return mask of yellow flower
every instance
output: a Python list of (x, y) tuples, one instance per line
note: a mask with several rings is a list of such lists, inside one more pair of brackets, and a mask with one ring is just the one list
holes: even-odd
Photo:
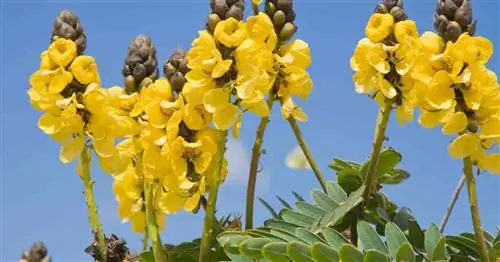
[(236, 121), (238, 113), (238, 107), (230, 103), (229, 99), (230, 95), (229, 91), (223, 88), (218, 88), (208, 91), (205, 95), (203, 101), (205, 108), (208, 112), (213, 114), (213, 122), (216, 128), (220, 130), (227, 130)]
[(500, 113), (495, 114), (497, 115), (490, 115), (487, 120), (483, 123), (481, 124), (480, 129), (480, 137), (484, 139), (499, 139), (500, 137)]
[(364, 94), (370, 94), (378, 90), (379, 88), (379, 77), (380, 73), (378, 73), (374, 68), (370, 68), (372, 69), (364, 71), (359, 71), (354, 74), (352, 78), (355, 85), (355, 90), (357, 93)]
[(492, 55), (493, 53), (493, 45), (489, 39), (483, 37), (475, 36), (471, 36), (467, 33), (463, 33), (458, 39), (456, 43), (458, 49), (462, 50), (464, 53), (464, 61), (469, 64), (476, 64), (474, 63), (486, 64)]
[(371, 50), (376, 44), (372, 43), (368, 38), (362, 38), (357, 44), (354, 52), (353, 55), (350, 60), (350, 65), (351, 69), (357, 72), (362, 71), (371, 70), (372, 66), (368, 61), (367, 56), (368, 58), (368, 54)]
[(433, 32), (425, 32), (420, 36), (419, 41), (421, 51), (431, 55), (437, 54), (441, 52), (445, 44), (442, 37), (441, 37), (437, 34)]
[(455, 99), (455, 93), (453, 88), (451, 87), (453, 83), (453, 79), (450, 77), (446, 71), (439, 71), (434, 77), (430, 84), (428, 94), (427, 92), (426, 100), (433, 108), (438, 109), (447, 109), (451, 108), (454, 103)]
[(309, 47), (307, 43), (303, 40), (297, 39), (292, 42), (286, 46), (283, 50), (280, 50), (283, 55), (281, 57), (277, 57), (279, 62), (287, 66), (296, 66), (305, 69), (311, 64), (311, 56)]
[(48, 56), (53, 62), (59, 66), (64, 67), (73, 61), (77, 55), (77, 48), (75, 43), (71, 40), (66, 39), (62, 38), (59, 38), (50, 45), (48, 49)]
[(377, 43), (385, 39), (389, 35), (391, 34), (394, 26), (394, 20), (393, 16), (389, 14), (384, 14), (376, 13), (371, 16), (367, 25), (365, 29), (365, 34), (372, 42)]
[(44, 69), (37, 71), (31, 75), (30, 79), (30, 83), (35, 89), (38, 93), (43, 94), (48, 93), (55, 94), (59, 93), (64, 90), (69, 83), (71, 83), (73, 76), (70, 72), (67, 71), (62, 68), (58, 68), (54, 70), (46, 70)]
[(99, 83), (99, 76), (96, 63), (93, 57), (89, 56), (78, 56), (73, 62), (70, 67), (72, 73), (78, 81), (82, 84)]
[(299, 121), (306, 122), (308, 119), (308, 117), (300, 107), (295, 104), (291, 98), (286, 98), (288, 99), (284, 99), (284, 103), (282, 104), (281, 111), (282, 115), (284, 119), (289, 119), (287, 118), (292, 117), (295, 119)]
[(312, 80), (307, 72), (303, 69), (299, 67), (293, 66), (288, 66), (283, 69), (286, 91), (287, 94), (293, 96), (298, 96), (303, 99), (307, 99), (312, 90), (313, 86)]
[(387, 52), (382, 44), (377, 44), (373, 46), (372, 46), (368, 53), (367, 54), (367, 59), (368, 63), (372, 66), (379, 72), (383, 74), (387, 74), (390, 70), (390, 65), (388, 61), (387, 60)]
[(200, 130), (208, 126), (212, 120), (212, 115), (207, 112), (202, 104), (197, 104), (187, 103), (184, 107), (183, 117), (183, 121), (189, 129), (194, 130)]
[(242, 100), (240, 104), (241, 108), (245, 111), (253, 112), (254, 113), (261, 117), (268, 117), (270, 112), (270, 110), (263, 93), (258, 91), (254, 91), (250, 96), (245, 99)]
[(173, 173), (178, 177), (181, 178), (185, 177), (190, 170), (188, 164), (190, 161), (194, 166), (194, 170), (191, 170), (199, 174), (204, 173), (209, 167), (213, 156), (217, 150), (217, 145), (210, 137), (206, 136), (197, 135), (197, 139), (196, 142), (187, 142), (183, 137), (179, 136), (170, 144), (169, 153), (170, 162)]
[(58, 66), (50, 59), (49, 54), (49, 52), (47, 51), (45, 51), (41, 53), (40, 58), (41, 60), (40, 65), (40, 69), (44, 69), (51, 70), (55, 69)]
[(447, 120), (442, 129), (442, 133), (448, 135), (460, 133), (466, 129), (468, 124), (467, 116), (462, 112), (456, 112)]
[(475, 155), (480, 149), (480, 141), (478, 137), (473, 134), (467, 133), (459, 136), (449, 145), (448, 150), (449, 155), (454, 158), (460, 159)]
[(214, 37), (217, 41), (221, 43), (227, 47), (235, 47), (242, 43), (246, 36), (246, 30), (245, 26), (243, 22), (239, 21), (232, 17), (218, 23), (214, 31)]
[(260, 11), (257, 15), (249, 17), (246, 23), (246, 30), (249, 38), (257, 42), (258, 43), (262, 43), (266, 42), (266, 47), (271, 50), (273, 50), (277, 43), (277, 38), (276, 34), (274, 30), (274, 26), (271, 20), (268, 15)]
[(415, 42), (419, 37), (417, 27), (415, 21), (409, 20), (405, 20), (399, 22), (395, 24), (394, 30), (394, 34), (396, 39), (399, 43), (403, 43), (408, 41), (413, 42)]
[(409, 73), (413, 66), (416, 59), (416, 48), (415, 42), (406, 41), (398, 44), (393, 57), (393, 62), (396, 66), (396, 70), (399, 75), (403, 76)]
[(463, 51), (459, 49), (456, 43), (447, 43), (445, 51), (443, 53), (431, 56), (430, 61), (432, 68), (437, 71), (442, 70), (446, 72), (453, 78), (457, 77), (462, 71), (464, 63), (463, 56)]
[(81, 135), (77, 136), (64, 144), (62, 146), (60, 150), (59, 157), (60, 161), (65, 164), (71, 162), (81, 154), (85, 146), (85, 141), (84, 137), (80, 134)]

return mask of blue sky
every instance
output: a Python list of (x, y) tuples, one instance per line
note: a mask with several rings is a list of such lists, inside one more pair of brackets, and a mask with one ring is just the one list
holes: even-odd
[[(96, 58), (104, 86), (120, 85), (123, 81), (120, 73), (129, 43), (138, 33), (150, 35), (157, 48), (160, 65), (176, 47), (188, 48), (192, 40), (203, 26), (209, 10), (208, 0), (157, 0), (135, 1), (122, 0), (82, 1), (42, 1), (4, 0), (0, 9), (1, 29), (1, 129), (0, 173), (1, 185), (1, 261), (16, 261), (22, 251), (34, 241), (43, 239), (55, 261), (92, 261), (83, 252), (90, 238), (81, 180), (75, 175), (74, 164), (62, 165), (58, 159), (59, 146), (37, 128), (37, 118), (41, 114), (29, 106), (27, 94), (29, 75), (37, 69), (39, 53), (47, 48), (53, 20), (61, 9), (71, 9), (79, 15), (88, 37), (88, 46), (86, 53)], [(358, 40), (363, 37), (364, 26), (377, 1), (347, 0), (295, 0), (299, 30), (297, 36), (310, 44), (313, 62), (310, 72), (316, 86), (309, 100), (300, 103), (311, 119), (301, 127), (313, 153), (328, 179), (334, 179), (334, 173), (326, 167), (334, 155), (361, 162), (369, 153), (377, 110), (374, 102), (354, 92), (349, 65), (349, 58)], [(412, 173), (411, 179), (397, 187), (388, 187), (383, 190), (398, 204), (410, 207), (422, 225), (439, 222), (461, 173), (461, 162), (448, 157), (446, 148), (451, 138), (443, 136), (438, 129), (426, 130), (413, 123), (402, 127), (391, 120), (388, 135), (390, 139), (387, 144), (403, 152), (402, 167)], [(263, 158), (265, 173), (259, 181), (257, 194), (277, 206), (274, 196), (278, 194), (289, 200), (293, 198), (290, 191), (294, 190), (306, 196), (309, 190), (319, 187), (311, 171), (289, 170), (284, 164), (285, 155), (295, 147), (296, 142), (287, 124), (275, 109), (265, 139), (267, 153)], [(240, 141), (229, 142), (230, 179), (222, 186), (218, 208), (223, 215), (233, 211), (243, 215), (248, 159), (258, 119), (250, 116), (245, 118)], [(116, 204), (111, 189), (112, 180), (95, 165), (92, 174), (97, 181), (95, 189), (100, 215), (107, 233), (114, 233), (127, 239), (131, 248), (140, 247), (140, 236), (130, 232), (128, 224), (122, 224), (116, 214)], [(499, 177), (486, 174), (478, 179), (479, 200), (483, 225), (492, 232), (500, 221), (500, 190)], [(499, 48), (499, 1), (485, 0), (473, 2), (475, 18), (479, 20), (477, 34), (487, 37)], [(163, 236), (164, 241), (174, 243), (200, 236), (202, 216), (181, 213), (169, 218)], [(432, 30), (432, 18), (436, 0), (405, 1), (409, 17), (417, 21), (420, 32)], [(446, 230), (452, 233), (472, 230), (466, 194), (462, 194)], [(259, 225), (269, 214), (257, 203), (256, 210), (256, 221)], [(500, 57), (496, 53), (489, 63), (492, 70), (499, 72)]]

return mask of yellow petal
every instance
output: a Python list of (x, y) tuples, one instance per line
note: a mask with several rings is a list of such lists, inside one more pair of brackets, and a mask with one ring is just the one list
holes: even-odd
[(242, 122), (242, 114), (239, 114), (235, 124), (233, 126), (232, 131), (232, 135), (234, 139), (238, 139), (240, 135), (241, 126)]
[(59, 93), (64, 90), (67, 85), (72, 82), (73, 76), (70, 72), (66, 71), (63, 70), (60, 74), (55, 75), (50, 82), (49, 88), (49, 92), (52, 93)]
[(384, 79), (382, 75), (379, 75), (378, 79), (379, 85), (379, 87), (381, 91), (386, 98), (390, 99), (394, 98), (397, 94), (397, 91), (390, 82), (385, 79)]
[(484, 168), (490, 172), (492, 174), (500, 175), (500, 153), (493, 153), (485, 156), (482, 160), (483, 164), (482, 162), (483, 168)]
[(226, 60), (224, 60), (216, 64), (212, 72), (212, 78), (218, 78), (222, 76), (227, 72), (228, 72), (232, 64), (232, 60), (228, 59)]
[(189, 212), (191, 212), (198, 206), (200, 198), (200, 194), (196, 192), (192, 197), (188, 198), (186, 202), (185, 201), (184, 209)]
[(228, 103), (230, 94), (229, 93), (226, 89), (221, 88), (217, 88), (211, 90), (206, 93), (203, 99), (203, 103), (205, 107), (206, 110), (210, 113), (214, 113), (217, 107)]
[(101, 140), (95, 140), (93, 144), (94, 148), (94, 149), (99, 156), (107, 158), (113, 156), (114, 152), (115, 152), (114, 139), (109, 136), (105, 136), (107, 137)]
[(468, 123), (467, 116), (462, 112), (457, 112), (452, 115), (452, 116), (445, 124), (442, 129), (442, 133), (446, 135), (450, 135), (459, 133), (467, 128)]
[(85, 143), (83, 136), (77, 136), (77, 137), (71, 140), (62, 146), (60, 150), (59, 157), (60, 161), (65, 164), (70, 162), (80, 155), (84, 149)]
[(170, 160), (172, 170), (175, 175), (180, 178), (186, 176), (188, 168), (187, 163), (185, 159), (180, 157), (171, 157)]
[(220, 130), (226, 130), (236, 121), (238, 114), (238, 107), (230, 103), (226, 103), (217, 107), (213, 117), (213, 122), (216, 128)]
[(53, 115), (49, 113), (46, 113), (40, 117), (38, 121), (38, 127), (45, 133), (49, 135), (55, 134), (62, 130), (64, 126), (63, 120), (59, 117)]
[(369, 52), (368, 51), (368, 56), (367, 58), (370, 64), (379, 72), (383, 74), (387, 74), (390, 70), (390, 66), (388, 61), (387, 60), (387, 56), (386, 52), (383, 48), (382, 44), (378, 44), (371, 48)]
[(172, 214), (176, 213), (181, 210), (184, 206), (186, 202), (186, 199), (180, 196), (174, 192), (170, 191), (171, 192), (163, 193), (158, 202), (158, 206), (162, 212), (166, 213), (167, 214)]
[(479, 149), (479, 142), (477, 137), (471, 134), (467, 133), (460, 136), (453, 141), (448, 147), (448, 152), (451, 157), (459, 159), (468, 157), (474, 155)]
[(492, 116), (481, 126), (481, 130), (480, 134), (481, 138), (490, 139), (495, 139), (500, 138), (500, 115), (498, 116)]

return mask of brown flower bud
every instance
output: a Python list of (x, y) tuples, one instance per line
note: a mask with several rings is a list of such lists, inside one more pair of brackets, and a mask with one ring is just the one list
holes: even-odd
[(444, 35), (449, 22), (445, 15), (438, 15), (437, 12), (434, 16), (434, 25), (435, 29), (440, 35)]
[(212, 9), (214, 13), (218, 15), (220, 17), (225, 17), (226, 12), (230, 9), (229, 8), (225, 0), (216, 0)]
[(294, 10), (293, 9), (289, 11), (286, 16), (286, 21), (289, 22), (294, 22), (296, 17), (296, 14)]
[(291, 11), (293, 7), (293, 3), (292, 0), (278, 0), (277, 3), (277, 8), (284, 11), (286, 13), (290, 12)]
[(464, 0), (453, 0), (455, 4), (455, 5), (460, 6), (463, 4)]
[(295, 25), (293, 23), (287, 22), (283, 27), (279, 33), (279, 40), (283, 42), (287, 41), (292, 38), (292, 37), (295, 33), (297, 29)]
[(231, 6), (237, 3), (239, 0), (226, 0), (227, 5), (230, 6)]
[(52, 35), (51, 41), (54, 41), (59, 38), (63, 38), (72, 40), (76, 43), (77, 47), (77, 51), (79, 55), (83, 54), (86, 47), (86, 36), (84, 32), (83, 28), (79, 20), (78, 16), (69, 10), (62, 10), (56, 19), (53, 24)]
[(402, 8), (404, 8), (404, 1), (402, 0), (398, 0), (396, 6)]
[(154, 81), (151, 78), (147, 77), (146, 78), (145, 77), (139, 85), (139, 90), (152, 84), (153, 84)]
[(467, 126), (467, 130), (472, 133), (477, 133), (479, 130), (479, 125), (477, 123), (473, 122), (469, 122)]
[(472, 9), (471, 5), (467, 0), (463, 5), (458, 8), (454, 14), (454, 20), (459, 23), (462, 28), (466, 27), (471, 23), (473, 19), (472, 14)]
[(230, 9), (225, 13), (225, 19), (227, 19), (231, 17), (236, 19), (237, 20), (241, 21), (243, 18), (244, 14), (244, 10), (238, 6), (236, 5), (232, 5)]
[(273, 19), (273, 23), (276, 27), (280, 27), (284, 25), (286, 21), (286, 14), (281, 10), (279, 10), (275, 12), (272, 21)]
[(48, 256), (48, 252), (46, 247), (43, 242), (35, 242), (28, 251), (24, 252), (21, 257), (20, 262), (50, 262), (52, 261), (50, 257)]
[(453, 21), (451, 21), (448, 25), (447, 27), (444, 35), (445, 41), (448, 41), (455, 42), (461, 34), (462, 32), (462, 30), (460, 26), (457, 22)]
[(384, 14), (388, 12), (388, 10), (385, 5), (381, 4), (378, 4), (375, 9), (374, 12), (375, 13), (380, 13)]
[(266, 5), (265, 10), (265, 12), (269, 17), (273, 17), (274, 14), (277, 10), (276, 6), (272, 2), (268, 2)]
[(445, 0), (441, 8), (442, 14), (447, 15), (445, 16), (452, 18), (454, 14), (458, 7), (453, 1), (454, 0)]
[(124, 86), (127, 93), (130, 94), (138, 91), (138, 87), (133, 76), (131, 75), (129, 75), (125, 77), (125, 81)]
[(217, 24), (222, 20), (217, 14), (213, 13), (209, 15), (208, 20), (206, 25), (206, 29), (210, 32), (212, 32), (214, 31)]
[(121, 74), (125, 77), (129, 76), (133, 76), (136, 84), (142, 82), (144, 78), (148, 77), (154, 81), (158, 76), (158, 72), (156, 54), (156, 48), (152, 44), (150, 38), (144, 35), (139, 35), (132, 41), (128, 49), (128, 54), (125, 60), (125, 64)]
[(399, 22), (408, 19), (408, 17), (406, 13), (402, 8), (396, 6), (391, 9), (390, 13), (394, 18), (395, 22)]
[(171, 86), (175, 92), (180, 93), (186, 82), (186, 80), (182, 73), (181, 72), (177, 72), (170, 78), (170, 82), (169, 80)]
[(383, 0), (382, 2), (383, 6), (384, 4), (388, 10), (390, 10), (397, 5), (398, 1), (396, 0)]
[(174, 65), (167, 62), (164, 66), (164, 76), (168, 79), (172, 77), (177, 71), (177, 69)]

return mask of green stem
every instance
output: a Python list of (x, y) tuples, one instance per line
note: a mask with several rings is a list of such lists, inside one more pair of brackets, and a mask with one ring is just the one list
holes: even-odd
[(324, 176), (323, 176), (308, 147), (298, 126), (296, 120), (292, 117), (290, 117), (287, 119), (298, 142), (304, 154), (323, 190), (324, 191), (326, 192), (326, 180)]
[[(246, 207), (245, 226), (247, 230), (253, 228), (253, 216), (254, 210), (255, 190), (257, 178), (258, 168), (260, 158), (262, 151), (263, 140), (265, 132), (266, 127), (269, 122), (269, 116), (261, 118), (260, 122), (258, 127), (254, 144), (252, 150), (252, 158), (251, 158), (249, 174), (247, 187), (246, 202)], [(274, 101), (274, 95), (271, 95), (268, 100), (267, 104), (269, 108), (269, 111), (271, 111)]]
[(215, 219), (216, 204), (219, 185), (220, 183), (220, 175), (222, 170), (225, 152), (226, 150), (226, 140), (228, 132), (227, 130), (225, 131), (221, 131), (220, 134), (217, 153), (215, 156), (215, 168), (213, 172), (212, 176), (207, 179), (209, 192), (209, 196), (207, 206), (205, 212), (203, 230), (200, 251), (199, 262), (210, 262), (210, 254), (211, 244), (213, 232), (213, 227)]
[(146, 251), (148, 250), (149, 234), (147, 223), (147, 220), (146, 223), (144, 234), (144, 237), (142, 241), (142, 251)]
[(105, 262), (107, 257), (106, 252), (106, 243), (104, 234), (102, 226), (99, 219), (98, 212), (94, 197), (93, 190), (93, 181), (90, 174), (90, 167), (91, 157), (86, 146), (81, 153), (81, 165), (82, 177), (84, 184), (84, 193), (86, 201), (89, 217), (89, 221), (91, 225), (93, 231), (97, 236), (98, 245), (99, 245), (100, 258)]
[(481, 226), (479, 210), (478, 205), (477, 192), (475, 178), (473, 174), (473, 166), (470, 157), (468, 157), (463, 159), (463, 170), (466, 182), (471, 213), (474, 228), (476, 239), (478, 245), (481, 261), (485, 262), (489, 262), (488, 252), (485, 241), (484, 233)]
[(462, 176), (454, 192), (453, 192), (451, 200), (444, 214), (440, 224), (440, 232), (443, 233), (450, 216), (461, 192), (465, 184), (465, 176)]
[(155, 261), (160, 262), (166, 262), (167, 260), (161, 240), (159, 232), (159, 228), (156, 219), (154, 204), (154, 191), (155, 189), (153, 183), (145, 183), (146, 208), (146, 214), (147, 224), (149, 235), (151, 239), (152, 245)]
[(385, 137), (385, 133), (390, 116), (392, 108), (392, 100), (385, 100), (384, 106), (379, 109), (376, 126), (374, 134), (373, 142), (373, 146), (371, 154), (371, 160), (370, 164), (368, 168), (367, 175), (365, 181), (365, 185), (366, 187), (363, 196), (365, 201), (368, 201), (373, 189), (375, 182), (377, 178), (375, 173), (378, 165), (378, 161)]

